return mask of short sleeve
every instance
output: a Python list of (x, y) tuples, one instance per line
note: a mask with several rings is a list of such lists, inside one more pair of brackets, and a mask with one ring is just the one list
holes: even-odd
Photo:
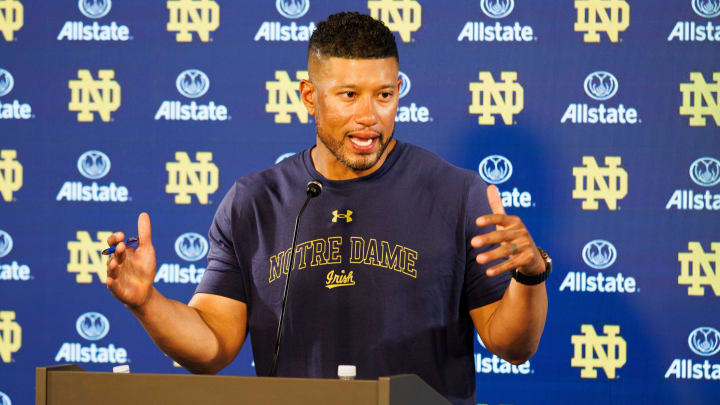
[(501, 299), (510, 282), (511, 274), (507, 272), (492, 277), (486, 276), (486, 270), (496, 264), (501, 263), (504, 259), (499, 260), (482, 265), (476, 262), (476, 256), (480, 253), (494, 249), (500, 245), (485, 246), (480, 248), (473, 248), (470, 244), (471, 238), (477, 235), (495, 231), (495, 226), (483, 227), (478, 227), (475, 222), (477, 217), (492, 213), (487, 197), (487, 185), (477, 176), (468, 188), (465, 211), (465, 237), (467, 249), (465, 282), (463, 289), (470, 309), (477, 308), (494, 302)]
[(233, 236), (233, 224), (237, 222), (234, 206), (237, 184), (234, 184), (222, 200), (216, 212), (208, 233), (209, 240), (208, 265), (199, 284), (194, 293), (205, 293), (219, 295), (247, 303), (249, 298), (248, 289), (248, 277), (246, 269), (242, 269), (238, 261), (236, 241)]

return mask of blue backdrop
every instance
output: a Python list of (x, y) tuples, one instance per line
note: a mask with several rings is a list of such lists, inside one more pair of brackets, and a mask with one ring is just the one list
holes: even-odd
[[(712, 403), (720, 400), (720, 101), (720, 2), (716, 0), (578, 0), (572, 1), (482, 0), (445, 2), (424, 0), (268, 0), (249, 3), (217, 0), (118, 1), (102, 0), (58, 1), (0, 0), (0, 404), (30, 404), (34, 395), (34, 366), (74, 362), (89, 370), (108, 371), (115, 365), (128, 363), (133, 372), (182, 373), (150, 340), (137, 321), (104, 287), (105, 264), (99, 253), (109, 232), (119, 230), (135, 235), (138, 212), (150, 212), (159, 270), (155, 286), (168, 297), (188, 302), (205, 266), (206, 232), (219, 201), (236, 178), (263, 168), (314, 143), (314, 123), (300, 102), (296, 82), (305, 75), (307, 38), (317, 22), (334, 12), (353, 9), (384, 20), (397, 35), (404, 84), (395, 137), (430, 149), (456, 165), (477, 171), (488, 182), (498, 184), (509, 212), (521, 216), (537, 242), (552, 255), (555, 270), (547, 284), (551, 310), (537, 355), (524, 365), (511, 367), (477, 344), (477, 402), (486, 404), (617, 403)], [(249, 343), (223, 374), (255, 375)]]

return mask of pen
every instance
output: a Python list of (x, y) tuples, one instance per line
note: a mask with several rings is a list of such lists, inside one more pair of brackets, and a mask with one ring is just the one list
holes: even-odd
[[(137, 248), (139, 244), (139, 241), (137, 237), (129, 237), (125, 242), (127, 248)], [(114, 253), (117, 245), (110, 247), (102, 251), (102, 255), (109, 255)]]

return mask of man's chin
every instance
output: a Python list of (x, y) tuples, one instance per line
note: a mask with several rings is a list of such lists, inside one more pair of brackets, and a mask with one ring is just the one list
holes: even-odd
[(368, 170), (372, 168), (376, 165), (379, 160), (377, 157), (372, 159), (367, 159), (347, 161), (343, 162), (345, 165), (347, 167), (354, 171), (358, 172)]

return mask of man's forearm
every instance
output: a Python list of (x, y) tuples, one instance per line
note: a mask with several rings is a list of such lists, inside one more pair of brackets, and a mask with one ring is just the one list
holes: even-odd
[(221, 351), (218, 339), (201, 315), (198, 310), (185, 304), (165, 297), (154, 288), (151, 295), (143, 306), (136, 308), (128, 306), (131, 312), (135, 315), (154, 342), (163, 352), (193, 373), (215, 373), (225, 366), (220, 355)]
[(489, 322), (488, 328), (489, 338), (494, 352), (501, 357), (514, 364), (520, 364), (528, 360), (536, 352), (545, 324), (548, 304), (545, 283), (532, 286), (522, 284), (513, 279)]

